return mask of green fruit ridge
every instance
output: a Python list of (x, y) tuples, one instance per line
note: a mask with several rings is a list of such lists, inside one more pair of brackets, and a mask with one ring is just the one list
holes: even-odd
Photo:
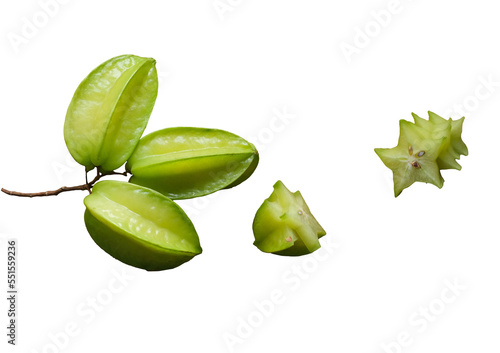
[(259, 156), (255, 146), (244, 139), (232, 133), (217, 129), (189, 127), (175, 127), (156, 131), (142, 138), (127, 163), (126, 168), (132, 175), (130, 182), (154, 189), (172, 199), (187, 199), (206, 195), (222, 189), (234, 187), (250, 177), (258, 165)]
[(125, 182), (119, 181), (105, 180), (95, 184), (90, 195), (86, 196), (84, 203), (86, 207), (84, 218), (87, 229), (93, 240), (106, 252), (123, 263), (139, 268), (151, 271), (156, 271), (174, 268), (188, 261), (202, 252), (196, 230), (188, 217), (178, 205), (163, 195), (153, 190)]
[(130, 55), (121, 55), (108, 60), (97, 67), (82, 81), (76, 90), (67, 111), (64, 127), (64, 136), (69, 152), (78, 163), (86, 167), (87, 172), (97, 166), (103, 171), (112, 171), (124, 164), (132, 153), (136, 146), (147, 124), (157, 97), (158, 85), (157, 73), (154, 59)]
[(254, 245), (262, 251), (268, 253), (287, 256), (298, 256), (311, 253), (320, 248), (319, 238), (327, 234), (325, 231), (314, 217), (299, 191), (292, 193), (280, 180), (273, 185), (274, 190), (268, 199), (266, 199), (257, 211), (253, 223), (253, 231), (255, 239)]
[(442, 169), (452, 169), (461, 170), (461, 166), (457, 161), (461, 155), (468, 155), (468, 149), (461, 137), (464, 117), (457, 120), (445, 119), (434, 113), (429, 111), (429, 120), (424, 119), (413, 113), (414, 123), (404, 120), (399, 120), (400, 134), (397, 146), (393, 148), (376, 148), (375, 152), (389, 169), (393, 171), (394, 191), (395, 197), (399, 196), (404, 189), (410, 186), (415, 182), (431, 183), (441, 189), (445, 181), (440, 173)]

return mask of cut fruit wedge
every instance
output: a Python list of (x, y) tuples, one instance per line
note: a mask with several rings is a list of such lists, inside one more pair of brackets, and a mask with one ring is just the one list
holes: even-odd
[(178, 266), (191, 259), (202, 252), (196, 231), (191, 221), (181, 208), (171, 200), (156, 191), (129, 183), (117, 181), (101, 181), (94, 186), (91, 194), (84, 199), (86, 209), (84, 218), (87, 229), (94, 241), (106, 252), (122, 262), (132, 266), (152, 271), (170, 269)]
[(313, 216), (299, 191), (291, 193), (280, 180), (274, 184), (274, 190), (270, 197), (261, 205), (256, 214), (253, 223), (253, 231), (255, 238), (254, 245), (264, 252), (288, 256), (298, 256), (311, 253), (320, 248), (319, 238), (327, 234), (325, 231)]

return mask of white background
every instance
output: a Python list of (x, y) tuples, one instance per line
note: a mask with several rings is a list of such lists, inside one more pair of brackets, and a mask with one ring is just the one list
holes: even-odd
[[(2, 329), (0, 351), (45, 352), (135, 351), (212, 352), (491, 352), (500, 350), (498, 339), (500, 306), (498, 217), (499, 171), (500, 58), (498, 9), (491, 0), (463, 1), (359, 1), (221, 0), (227, 11), (215, 9), (213, 1), (26, 1), (3, 1), (0, 6), (1, 64), (0, 187), (21, 191), (40, 191), (84, 183), (83, 167), (72, 163), (62, 137), (66, 109), (79, 82), (97, 65), (114, 56), (127, 53), (156, 58), (160, 79), (159, 95), (146, 133), (172, 125), (223, 128), (250, 140), (259, 146), (261, 161), (256, 173), (239, 187), (202, 199), (183, 202), (199, 234), (204, 253), (175, 270), (150, 273), (121, 264), (102, 251), (87, 234), (83, 220), (83, 192), (64, 193), (56, 197), (25, 199), (0, 195), (1, 289), (6, 287), (5, 238), (18, 238), (19, 250), (18, 346), (12, 350)], [(417, 183), (394, 199), (391, 174), (372, 150), (376, 147), (394, 147), (398, 141), (398, 119), (411, 119), (411, 111), (425, 117), (428, 109), (447, 118), (466, 116), (463, 137), (471, 153), (460, 160), (462, 171), (444, 171), (444, 188)], [(327, 233), (318, 252), (305, 257), (287, 258), (261, 253), (253, 244), (251, 225), (255, 212), (279, 178), (293, 191), (299, 189)], [(0, 300), (0, 327), (7, 326), (6, 300)], [(446, 288), (456, 281), (455, 295)], [(427, 319), (420, 310), (430, 310)]]

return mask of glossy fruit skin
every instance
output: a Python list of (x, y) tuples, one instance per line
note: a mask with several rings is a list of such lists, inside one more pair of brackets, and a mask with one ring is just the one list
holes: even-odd
[(89, 171), (95, 167), (99, 167), (103, 171), (112, 171), (123, 165), (132, 153), (140, 138), (147, 124), (157, 97), (158, 81), (154, 59), (130, 55), (122, 55), (113, 58), (103, 63), (92, 71), (80, 84), (76, 90), (67, 111), (64, 127), (64, 137), (69, 151), (75, 160)]
[(299, 191), (291, 193), (280, 180), (273, 185), (274, 190), (270, 197), (264, 201), (257, 211), (252, 226), (255, 239), (254, 245), (262, 251), (279, 255), (288, 256), (299, 256), (308, 254), (313, 252), (320, 248), (319, 238), (327, 234), (312, 214)]
[(400, 134), (397, 147), (391, 148), (376, 148), (375, 151), (385, 165), (393, 171), (394, 191), (395, 197), (399, 196), (404, 189), (410, 186), (415, 182), (431, 183), (441, 189), (445, 181), (440, 173), (442, 169), (462, 169), (457, 160), (462, 155), (468, 155), (468, 149), (461, 137), (464, 118), (457, 120), (445, 119), (432, 112), (428, 112), (429, 120), (424, 119), (413, 113), (414, 123), (404, 120), (400, 120)]
[(132, 266), (150, 271), (156, 271), (174, 268), (188, 261), (202, 252), (197, 233), (191, 221), (181, 208), (171, 200), (153, 190), (125, 182), (108, 180), (99, 182), (93, 187), (93, 192), (85, 198), (84, 202), (86, 207), (84, 218), (88, 232), (99, 247), (119, 261)]
[(255, 146), (238, 136), (223, 130), (191, 127), (176, 127), (156, 131), (142, 138), (126, 165), (126, 169), (133, 174), (129, 182), (155, 189), (171, 199), (186, 199), (206, 195), (225, 188), (229, 188), (238, 185), (249, 177), (257, 166), (259, 157)]

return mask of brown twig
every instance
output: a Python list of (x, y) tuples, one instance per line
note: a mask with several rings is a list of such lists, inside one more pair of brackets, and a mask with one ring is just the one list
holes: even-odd
[(97, 170), (97, 175), (92, 181), (88, 182), (87, 173), (86, 174), (86, 183), (81, 185), (73, 186), (69, 187), (63, 186), (58, 189), (49, 191), (42, 192), (28, 193), (7, 190), (1, 187), (1, 191), (8, 195), (22, 197), (36, 197), (51, 196), (55, 196), (63, 192), (79, 190), (87, 190), (90, 194), (92, 186), (104, 176), (107, 175), (122, 175), (126, 176), (128, 174), (126, 171), (121, 173), (119, 172), (107, 172), (103, 173), (99, 170)]
[(63, 192), (69, 191), (80, 190), (89, 190), (87, 184), (82, 184), (84, 185), (80, 185), (71, 187), (62, 187), (56, 190), (41, 192), (31, 193), (27, 193), (7, 190), (3, 188), (0, 190), (6, 194), (13, 196), (24, 197), (32, 197), (51, 196), (55, 196)]
[(110, 171), (112, 172), (103, 172), (105, 173), (100, 172), (101, 174), (101, 176), (114, 175), (120, 175), (127, 176), (129, 173), (127, 171), (121, 172)]

